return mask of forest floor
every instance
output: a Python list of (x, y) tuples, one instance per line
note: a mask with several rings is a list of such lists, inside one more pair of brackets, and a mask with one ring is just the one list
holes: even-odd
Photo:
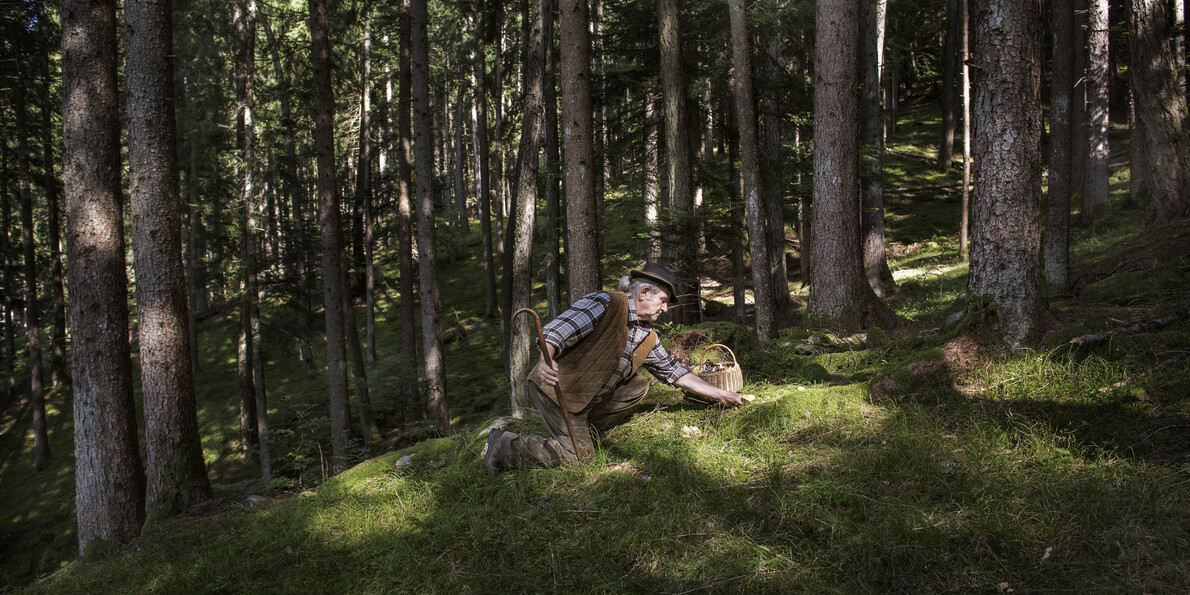
[[(704, 592), (1182, 591), (1190, 575), (1190, 225), (1143, 230), (1143, 211), (1127, 207), (1127, 164), (1113, 163), (1113, 210), (1090, 228), (1072, 227), (1073, 292), (1050, 298), (1052, 318), (1040, 343), (1012, 355), (989, 352), (948, 317), (962, 308), (967, 266), (958, 256), (958, 173), (934, 171), (930, 112), (911, 113), (891, 146), (886, 173), (887, 195), (890, 262), (899, 290), (887, 301), (907, 324), (848, 337), (798, 328), (796, 306), (777, 337), (762, 343), (724, 316), (692, 327), (664, 326), (664, 341), (694, 361), (708, 342), (726, 343), (735, 352), (756, 402), (732, 411), (693, 402), (658, 384), (629, 418), (604, 438), (594, 460), (553, 469), (485, 476), (480, 459), (487, 428), (508, 408), (499, 355), (498, 323), (485, 320), (475, 236), (442, 236), (443, 325), (453, 336), (446, 353), (453, 432), (442, 438), (422, 421), (357, 453), (362, 463), (324, 483), (325, 383), (304, 375), (281, 306), (266, 330), (270, 404), (279, 445), (275, 481), (264, 485), (239, 447), (233, 315), (214, 317), (202, 325), (202, 367), (197, 397), (205, 449), (218, 499), (200, 510), (149, 529), (133, 545), (95, 563), (74, 562), (70, 408), (64, 394), (49, 395), (55, 466), (33, 473), (28, 412), (20, 399), (0, 417), (0, 586), (47, 593), (142, 592)], [(392, 277), (379, 289), (378, 360), (369, 370), (378, 414), (387, 421), (397, 417), (398, 303)], [(619, 214), (640, 211), (632, 196), (608, 196), (607, 278), (640, 261), (630, 248), (644, 229)], [(730, 305), (730, 280), (712, 277), (710, 299)], [(509, 422), (518, 430), (543, 434), (544, 424), (533, 415)]]

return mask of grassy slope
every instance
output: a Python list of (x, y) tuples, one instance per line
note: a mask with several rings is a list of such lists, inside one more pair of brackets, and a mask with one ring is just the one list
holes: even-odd
[[(449, 387), (459, 433), (383, 454), (311, 491), (321, 468), (313, 444), (324, 429), (318, 382), (307, 382), (279, 333), (271, 343), (271, 399), (295, 453), (284, 462), (283, 496), (252, 504), (239, 496), (260, 488), (234, 450), (237, 415), (229, 319), (204, 327), (207, 348), (199, 399), (209, 459), (225, 500), (150, 531), (130, 550), (104, 562), (73, 565), (35, 590), (49, 592), (341, 592), (440, 591), (720, 592), (992, 590), (1004, 583), (1017, 591), (1042, 589), (1172, 591), (1190, 584), (1188, 567), (1190, 371), (1184, 359), (1165, 366), (1190, 346), (1188, 321), (1075, 349), (1067, 341), (1080, 334), (1186, 308), (1186, 231), (1137, 237), (1139, 212), (1119, 210), (1092, 230), (1076, 230), (1074, 251), (1081, 295), (1054, 301), (1056, 329), (1037, 349), (959, 369), (917, 375), (914, 362), (937, 361), (953, 331), (938, 331), (939, 320), (956, 308), (967, 270), (956, 258), (957, 197), (953, 194), (890, 195), (889, 239), (909, 247), (892, 263), (902, 289), (889, 303), (912, 323), (887, 340), (823, 350), (830, 338), (791, 328), (767, 345), (757, 345), (732, 325), (714, 324), (702, 329), (736, 349), (757, 403), (732, 413), (689, 403), (675, 391), (656, 387), (630, 420), (606, 436), (596, 462), (486, 478), (478, 459), (484, 425), (503, 408), (495, 325), (474, 319), (483, 303), (474, 260), (443, 265), (445, 326), (468, 321), (478, 328), (448, 347)], [(954, 173), (939, 177), (922, 158), (931, 137), (921, 122), (911, 122), (889, 161), (889, 188), (954, 182)], [(372, 369), (380, 406), (392, 408), (396, 301), (382, 301), (381, 361)], [(3, 519), (7, 528), (52, 514), (68, 515), (69, 471), (42, 478), (52, 495)], [(3, 490), (15, 490), (16, 449), (4, 448)], [(529, 431), (545, 431), (536, 418), (515, 422)], [(889, 392), (869, 389), (890, 377), (898, 386)], [(699, 427), (701, 438), (682, 437), (683, 426)], [(637, 231), (620, 225), (615, 232), (624, 240)], [(396, 470), (396, 460), (411, 453), (412, 464)], [(606, 272), (632, 260), (624, 253)]]

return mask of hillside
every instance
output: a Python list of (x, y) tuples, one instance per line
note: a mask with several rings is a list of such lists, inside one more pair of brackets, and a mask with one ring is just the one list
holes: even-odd
[[(1034, 591), (1043, 589), (1171, 592), (1190, 584), (1190, 462), (1190, 291), (1190, 230), (1184, 226), (1141, 232), (1142, 212), (1126, 207), (1127, 168), (1117, 163), (1112, 214), (1090, 229), (1074, 228), (1075, 294), (1054, 297), (1050, 330), (1037, 347), (1007, 356), (986, 351), (964, 321), (946, 320), (961, 307), (967, 266), (957, 258), (957, 196), (944, 190), (889, 194), (889, 237), (899, 292), (888, 302), (907, 322), (903, 328), (842, 337), (800, 329), (792, 313), (778, 337), (763, 344), (727, 320), (664, 329), (664, 339), (694, 357), (706, 342), (727, 343), (739, 357), (754, 404), (730, 412), (689, 401), (657, 384), (630, 418), (606, 436), (595, 460), (562, 468), (485, 476), (479, 456), (487, 428), (503, 411), (497, 324), (480, 319), (483, 297), (473, 253), (474, 236), (444, 238), (442, 280), (447, 326), (459, 329), (446, 354), (455, 433), (438, 438), (423, 424), (390, 434), (354, 468), (323, 483), (318, 439), (325, 430), (324, 385), (305, 379), (278, 314), (270, 331), (270, 399), (288, 454), (277, 465), (281, 479), (267, 486), (251, 479), (255, 470), (236, 450), (237, 418), (232, 314), (204, 322), (199, 404), (208, 461), (220, 498), (199, 510), (150, 529), (134, 545), (94, 563), (71, 562), (69, 405), (62, 394), (50, 396), (57, 465), (37, 476), (28, 467), (27, 422), (15, 405), (3, 420), (0, 492), (6, 582), (11, 587), (40, 574), (29, 592), (668, 592)], [(398, 415), (393, 389), (397, 339), (395, 290), (384, 287), (379, 361), (371, 370), (378, 409), (391, 420)], [(888, 188), (934, 186), (953, 182), (953, 171), (940, 178), (917, 155), (926, 153), (909, 131), (888, 159)], [(631, 195), (609, 196), (608, 272), (631, 264), (632, 221), (613, 219), (636, 208)], [(532, 415), (512, 424), (541, 434), (545, 427)], [(729, 286), (715, 300), (730, 302)]]

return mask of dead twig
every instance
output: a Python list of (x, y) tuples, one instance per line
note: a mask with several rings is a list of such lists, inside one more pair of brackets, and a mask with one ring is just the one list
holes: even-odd
[(1187, 315), (1190, 311), (1187, 311), (1135, 323), (1125, 327), (1092, 333), (1070, 339), (1070, 344), (1080, 346), (1098, 342), (1122, 334), (1131, 334), (1158, 329), (1176, 322)]

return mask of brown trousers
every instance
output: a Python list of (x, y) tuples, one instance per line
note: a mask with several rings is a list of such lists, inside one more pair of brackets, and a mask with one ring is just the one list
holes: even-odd
[[(561, 408), (531, 382), (525, 382), (534, 405), (550, 430), (551, 438), (507, 432), (500, 436), (494, 457), (503, 469), (519, 469), (556, 466), (564, 461), (575, 460), (576, 456)], [(586, 458), (595, 452), (591, 436), (592, 427), (601, 432), (608, 430), (615, 416), (637, 404), (646, 394), (649, 384), (649, 378), (641, 372), (631, 380), (619, 386), (611, 395), (593, 402), (583, 411), (569, 414), (576, 434), (575, 442)]]

